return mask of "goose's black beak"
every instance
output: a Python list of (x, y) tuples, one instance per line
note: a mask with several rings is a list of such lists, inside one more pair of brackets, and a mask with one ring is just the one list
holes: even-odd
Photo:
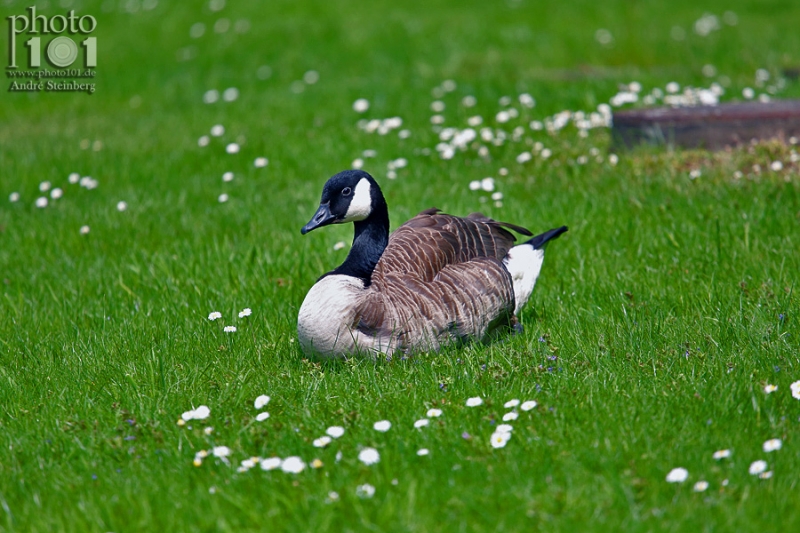
[(336, 217), (331, 212), (329, 202), (320, 205), (317, 211), (310, 221), (301, 229), (301, 234), (305, 235), (307, 233), (319, 227), (333, 223)]

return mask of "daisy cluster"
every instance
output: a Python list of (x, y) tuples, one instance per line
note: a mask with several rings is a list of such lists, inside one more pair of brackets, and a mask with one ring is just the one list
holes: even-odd
[[(764, 459), (758, 459), (749, 463), (748, 472), (751, 476), (756, 476), (760, 479), (769, 479), (773, 477), (774, 473), (769, 467), (769, 463)], [(688, 470), (683, 467), (676, 467), (669, 471), (665, 478), (668, 483), (684, 483), (689, 479), (690, 475)], [(781, 450), (783, 446), (783, 441), (779, 438), (772, 438), (763, 442), (761, 449), (764, 454), (772, 453)], [(721, 449), (714, 452), (710, 455), (715, 461), (719, 461), (732, 458), (733, 453), (731, 449)], [(707, 480), (701, 479), (694, 483), (693, 488), (694, 492), (703, 492), (709, 488), (710, 484)], [(800, 400), (800, 381), (795, 381), (790, 386), (790, 390), (793, 398)], [(765, 394), (770, 394), (778, 390), (777, 386), (768, 383), (764, 388)], [(720, 483), (721, 488), (729, 485), (729, 479), (723, 479)]]
[[(519, 166), (546, 161), (555, 155), (556, 136), (563, 130), (570, 128), (582, 138), (589, 138), (591, 130), (611, 128), (613, 109), (633, 105), (682, 107), (703, 105), (714, 106), (721, 101), (731, 83), (728, 77), (718, 75), (714, 65), (704, 65), (703, 72), (706, 77), (717, 78), (706, 87), (682, 86), (675, 80), (646, 92), (641, 82), (633, 81), (620, 85), (618, 91), (606, 101), (589, 110), (563, 110), (551, 115), (536, 115), (536, 98), (528, 93), (500, 97), (496, 109), (487, 115), (476, 114), (470, 109), (477, 105), (478, 99), (473, 95), (466, 95), (455, 101), (447, 96), (459, 87), (454, 80), (446, 80), (432, 90), (433, 100), (430, 104), (430, 130), (436, 138), (432, 147), (416, 147), (414, 154), (425, 156), (436, 154), (441, 160), (453, 160), (461, 154), (476, 154), (487, 162), (505, 156), (497, 154), (497, 148), (510, 144), (520, 146), (520, 150), (512, 150), (515, 154), (513, 161)], [(786, 86), (785, 78), (772, 76), (767, 69), (761, 68), (755, 72), (754, 85), (764, 91), (759, 96), (751, 86), (742, 89), (742, 96), (745, 100), (757, 98), (764, 103)], [(404, 123), (403, 118), (395, 116), (390, 118), (360, 118), (356, 124), (360, 130), (371, 134), (388, 135), (397, 129), (399, 138), (406, 139), (413, 135), (409, 129), (400, 129)], [(568, 164), (583, 165), (593, 162), (616, 165), (619, 159), (615, 154), (604, 155), (597, 147), (590, 147), (589, 153), (579, 154), (568, 160)], [(483, 180), (473, 180), (468, 184), (471, 190), (495, 193), (491, 198), (481, 197), (481, 202), (494, 201), (496, 207), (502, 207), (501, 196), (496, 194), (490, 177)], [(408, 161), (405, 157), (391, 160), (387, 165), (386, 175), (390, 180), (398, 177), (397, 169), (405, 167)], [(371, 107), (368, 99), (361, 97), (353, 103), (353, 111), (365, 115)], [(353, 160), (353, 168), (362, 168), (367, 158), (376, 156), (375, 150), (368, 150), (371, 156), (363, 155)], [(501, 175), (508, 175), (509, 162), (499, 170)], [(415, 137), (426, 138), (427, 134), (415, 133)], [(562, 164), (556, 158), (552, 165)]]
[[(453, 160), (460, 156), (476, 155), (488, 162), (499, 155), (495, 153), (510, 144), (520, 145), (513, 160), (517, 166), (546, 161), (554, 155), (554, 150), (545, 137), (538, 140), (534, 137), (549, 134), (552, 138), (569, 125), (574, 126), (580, 137), (589, 137), (589, 130), (610, 128), (613, 108), (605, 102), (589, 112), (564, 110), (551, 116), (535, 117), (536, 99), (529, 93), (500, 97), (496, 111), (485, 117), (471, 110), (479, 103), (475, 95), (467, 95), (448, 103), (448, 94), (455, 92), (458, 86), (454, 80), (446, 80), (431, 91), (435, 99), (429, 104), (429, 132), (412, 133), (409, 129), (403, 129), (404, 119), (398, 116), (387, 118), (360, 118), (355, 125), (366, 134), (389, 135), (397, 131), (398, 139), (418, 138), (427, 139), (433, 134), (434, 142), (432, 146), (417, 146), (412, 152), (420, 157), (436, 154), (440, 160)], [(490, 193), (479, 198), (481, 202), (493, 202), (496, 207), (502, 207), (503, 192), (497, 190), (497, 177), (488, 176), (468, 183), (469, 190)], [(616, 164), (619, 158), (613, 153), (607, 159), (598, 148), (592, 147), (588, 154), (580, 156), (571, 163), (581, 165), (591, 162)], [(401, 170), (409, 167), (409, 158), (393, 156), (386, 164), (385, 176), (389, 179), (398, 179)], [(352, 168), (363, 168), (378, 155), (377, 150), (367, 149), (352, 161)], [(365, 114), (372, 108), (367, 98), (359, 98), (353, 104), (353, 110), (359, 114)], [(507, 165), (498, 169), (499, 177), (508, 176), (510, 172)]]
[[(215, 124), (209, 129), (209, 134), (205, 134), (198, 138), (197, 143), (199, 147), (204, 148), (212, 145), (213, 139), (220, 139), (220, 146), (224, 145), (225, 153), (232, 155), (239, 154), (241, 147), (246, 141), (246, 137), (242, 134), (235, 136), (226, 136), (226, 129), (224, 125), (220, 124)], [(268, 157), (260, 156), (254, 159), (252, 164), (254, 168), (260, 169), (268, 166), (269, 162)], [(224, 172), (221, 177), (223, 183), (229, 183), (233, 182), (237, 174), (230, 170)], [(227, 192), (223, 192), (218, 195), (217, 199), (219, 203), (225, 203), (231, 198)]]
[[(321, 436), (309, 437), (311, 448), (283, 458), (274, 454), (267, 457), (245, 453), (235, 470), (239, 475), (257, 467), (264, 471), (279, 470), (288, 474), (299, 474), (307, 469), (321, 469), (326, 465), (319, 456), (322, 450), (333, 446), (346, 436), (347, 430), (341, 425), (330, 425)], [(509, 423), (517, 420), (521, 412), (527, 412), (537, 408), (537, 402), (533, 400), (521, 401), (517, 399), (512, 399), (504, 403), (505, 413), (502, 417), (504, 423), (497, 426), (488, 438), (488, 447), (493, 449), (504, 448), (510, 440), (514, 427)], [(226, 445), (215, 442), (213, 427), (207, 426), (202, 432), (209, 446), (196, 451), (191, 463), (196, 467), (202, 466), (206, 460), (211, 459), (230, 467), (234, 466), (233, 457), (240, 454)], [(356, 444), (355, 461), (367, 468), (382, 462), (382, 454), (378, 447)], [(432, 407), (425, 410), (425, 415), (400, 431), (427, 432), (433, 421), (445, 416), (445, 409)], [(205, 421), (211, 417), (211, 409), (203, 405), (183, 413), (177, 422), (179, 426), (191, 430), (192, 426), (186, 424), (196, 420)], [(253, 401), (253, 406), (258, 413), (254, 418), (254, 423), (262, 423), (270, 416), (264, 409), (271, 400), (269, 395), (260, 395)], [(391, 421), (383, 419), (372, 422), (372, 431), (386, 435), (396, 427)], [(355, 494), (362, 498), (371, 498), (376, 492), (374, 485), (362, 484), (355, 488)], [(465, 408), (478, 408), (485, 405), (484, 399), (479, 396), (465, 400)], [(432, 454), (430, 448), (421, 447), (413, 453), (418, 457), (426, 457)], [(338, 450), (332, 456), (333, 463), (338, 464), (345, 458), (340, 445)], [(328, 501), (338, 500), (338, 494), (330, 493)], [(465, 431), (461, 437), (471, 440), (471, 435)]]
[[(212, 311), (207, 317), (209, 321), (215, 321), (220, 319), (224, 316), (218, 311)], [(251, 316), (252, 312), (251, 308), (245, 308), (238, 313), (238, 318), (241, 319)], [(222, 328), (225, 333), (234, 333), (237, 331), (237, 327), (232, 325), (227, 325)]]
[[(58, 186), (49, 181), (43, 181), (38, 184), (38, 193), (33, 203), (36, 208), (43, 209), (53, 205), (65, 196), (65, 189), (76, 185), (83, 189), (90, 190), (96, 189), (99, 185), (98, 181), (90, 176), (83, 176), (79, 173), (73, 172), (67, 176), (66, 183), (62, 186)], [(20, 192), (14, 191), (9, 194), (8, 200), (12, 203), (23, 201), (23, 197)], [(83, 235), (88, 234), (90, 230), (89, 225), (85, 225), (80, 228), (79, 232)], [(126, 202), (119, 202), (116, 207), (120, 211), (124, 211), (127, 206)], [(119, 208), (120, 204), (125, 206), (121, 209)]]

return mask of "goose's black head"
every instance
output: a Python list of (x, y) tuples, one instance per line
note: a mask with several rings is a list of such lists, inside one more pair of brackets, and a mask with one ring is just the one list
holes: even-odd
[(334, 224), (363, 221), (375, 216), (387, 217), (387, 210), (385, 200), (377, 183), (371, 175), (361, 170), (346, 170), (335, 175), (328, 180), (324, 186), (319, 208), (310, 221), (301, 229), (301, 233), (305, 234), (319, 227)]

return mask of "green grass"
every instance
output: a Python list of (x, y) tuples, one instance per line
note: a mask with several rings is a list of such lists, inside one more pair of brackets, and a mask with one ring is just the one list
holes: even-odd
[[(432, 88), (451, 78), (459, 87), (444, 97), (446, 125), (459, 125), (474, 113), (506, 130), (566, 109), (592, 111), (630, 80), (645, 86), (728, 84), (723, 100), (737, 100), (761, 67), (776, 75), (800, 62), (799, 5), (791, 1), (673, 2), (372, 2), (355, 7), (345, 2), (232, 2), (216, 14), (205, 3), (160, 1), (154, 10), (121, 11), (129, 2), (75, 2), (71, 8), (98, 18), (98, 88), (96, 94), (4, 94), (0, 104), (0, 531), (521, 531), (792, 531), (800, 527), (800, 404), (788, 390), (799, 377), (800, 178), (789, 147), (774, 142), (722, 154), (637, 149), (609, 165), (610, 135), (600, 128), (582, 140), (571, 125), (555, 136), (527, 129), (524, 138), (545, 143), (554, 156), (520, 165), (514, 159), (529, 144), (507, 141), (484, 160), (469, 150), (448, 161), (420, 152), (438, 143), (429, 123)], [(393, 361), (312, 362), (304, 359), (294, 339), (297, 309), (315, 279), (345, 258), (333, 243), (351, 238), (351, 227), (330, 227), (302, 238), (298, 230), (314, 212), (326, 177), (350, 165), (367, 148), (378, 152), (365, 166), (384, 186), (393, 227), (430, 205), (458, 215), (477, 211), (540, 231), (565, 223), (571, 231), (551, 245), (533, 299), (521, 315), (525, 333), (487, 346), (475, 345)], [(296, 475), (235, 468), (250, 455), (319, 457), (325, 466)], [(493, 450), (488, 438), (510, 398), (535, 399), (540, 406), (519, 416), (507, 447)], [(403, 117), (410, 139), (358, 130), (352, 102), (361, 96), (372, 102), (365, 118)], [(527, 91), (538, 104), (504, 126), (493, 122), (499, 97)], [(738, 14), (738, 23), (701, 38), (690, 27), (706, 11), (721, 17), (726, 9)], [(493, 175), (505, 196), (501, 208), (468, 188), (469, 181)], [(194, 468), (195, 451), (225, 444), (233, 450), (231, 467), (211, 458)], [(41, 181), (64, 188), (64, 197), (42, 210), (33, 206)], [(221, 17), (250, 20), (249, 32), (216, 34), (212, 25)], [(212, 409), (209, 420), (178, 427), (180, 413), (205, 403)], [(347, 433), (322, 451), (310, 443), (331, 425), (343, 425)], [(239, 88), (236, 102), (201, 103), (207, 89)], [(766, 458), (775, 476), (764, 481), (747, 473), (751, 461)], [(256, 423), (253, 401), (260, 394), (270, 394), (269, 420)], [(356, 459), (361, 446), (377, 447), (382, 461), (368, 468)], [(321, 79), (297, 95), (289, 88), (313, 68)], [(400, 156), (410, 161), (394, 181), (386, 179), (386, 163)], [(433, 405), (445, 413), (421, 431), (411, 427)], [(93, 191), (66, 182), (71, 171), (100, 181)], [(677, 465), (689, 469), (689, 482), (672, 486), (664, 478)], [(218, 122), (227, 132), (202, 149), (196, 141)], [(775, 436), (784, 440), (782, 450), (766, 455), (760, 445)], [(799, 82), (790, 80), (776, 97), (800, 97)], [(357, 498), (356, 487), (367, 482), (377, 487), (372, 499)], [(612, 48), (594, 41), (599, 27), (615, 36)], [(28, 4), (5, 2), (0, 15), (20, 14)], [(192, 40), (188, 29), (197, 21), (206, 24), (205, 36)], [(227, 155), (223, 146), (244, 136), (240, 154)], [(575, 163), (595, 147), (603, 162)], [(382, 418), (394, 423), (387, 434), (371, 429)], [(459, 106), (464, 95), (478, 97), (472, 111)], [(482, 407), (465, 408), (467, 397), (484, 396)], [(670, 38), (673, 25), (687, 30), (685, 41)], [(725, 447), (733, 457), (717, 462), (710, 455)], [(701, 478), (711, 483), (704, 494), (691, 491)], [(255, 76), (261, 64), (273, 69), (266, 81)], [(253, 168), (256, 156), (269, 157), (269, 167)], [(714, 79), (701, 74), (706, 63), (717, 67)], [(774, 160), (784, 161), (784, 171), (768, 170)], [(51, 1), (50, 15), (68, 10)], [(175, 59), (188, 46), (192, 60)], [(244, 306), (254, 315), (236, 318)], [(224, 319), (206, 320), (217, 309)]]

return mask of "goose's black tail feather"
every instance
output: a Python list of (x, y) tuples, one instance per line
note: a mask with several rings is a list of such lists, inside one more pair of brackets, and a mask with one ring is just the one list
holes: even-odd
[(534, 249), (541, 249), (550, 241), (557, 238), (562, 234), (568, 231), (567, 226), (561, 226), (561, 227), (550, 230), (535, 236), (524, 243), (532, 245)]

